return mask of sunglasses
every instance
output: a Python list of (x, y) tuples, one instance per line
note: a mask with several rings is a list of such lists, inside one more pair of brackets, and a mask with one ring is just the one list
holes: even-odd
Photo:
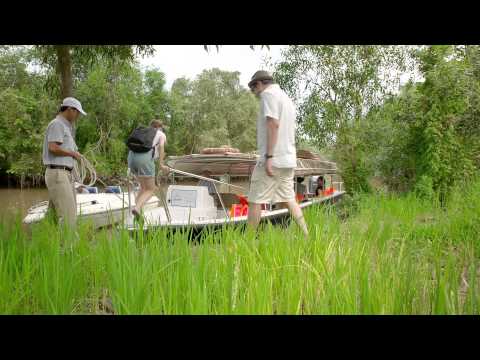
[(253, 83), (250, 87), (250, 90), (253, 92), (254, 91), (256, 87), (258, 82)]

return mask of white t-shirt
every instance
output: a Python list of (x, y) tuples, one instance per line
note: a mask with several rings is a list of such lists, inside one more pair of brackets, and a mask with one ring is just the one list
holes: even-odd
[(153, 147), (155, 147), (154, 159), (158, 159), (160, 155), (160, 149), (159, 145), (164, 145), (166, 142), (166, 135), (159, 129), (156, 134), (153, 140)]
[(279, 168), (295, 168), (297, 164), (296, 159), (295, 134), (296, 122), (296, 111), (295, 106), (292, 101), (284, 91), (280, 88), (278, 84), (272, 84), (260, 94), (260, 112), (257, 121), (257, 144), (260, 157), (259, 162), (264, 164), (267, 151), (267, 116), (279, 120), (278, 136), (276, 144), (273, 151), (272, 165)]

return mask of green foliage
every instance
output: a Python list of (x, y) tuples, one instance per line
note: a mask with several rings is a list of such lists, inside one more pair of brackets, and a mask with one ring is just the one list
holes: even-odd
[(299, 136), (316, 143), (319, 147), (334, 146), (338, 163), (341, 168), (345, 182), (350, 184), (349, 191), (368, 191), (368, 178), (370, 174), (365, 157), (364, 145), (359, 134), (363, 129), (358, 124), (363, 124), (366, 114), (372, 107), (377, 106), (398, 82), (399, 71), (405, 68), (406, 48), (397, 46), (346, 45), (338, 46), (315, 45), (301, 46), (290, 46), (283, 54), (283, 60), (277, 65), (274, 76), (281, 86), (296, 100), (298, 107)]
[(238, 72), (228, 72), (217, 69), (204, 70), (194, 81), (182, 78), (177, 80), (173, 83), (170, 96), (171, 120), (169, 128), (169, 138), (167, 144), (167, 152), (171, 154), (188, 154), (200, 151), (203, 147), (215, 147), (226, 145), (237, 147), (242, 151), (253, 151), (256, 147), (256, 119), (258, 108), (257, 100), (245, 89), (240, 86)]
[(278, 63), (274, 75), (276, 80), (296, 101), (298, 106), (300, 130), (303, 135), (313, 139), (321, 146), (334, 143), (339, 131), (361, 120), (366, 113), (372, 106), (380, 104), (385, 94), (392, 90), (392, 86), (398, 82), (398, 71), (404, 69), (405, 48), (396, 46), (364, 46), (354, 45), (350, 46), (314, 45), (298, 46), (291, 46), (282, 54), (283, 60)]
[[(238, 72), (227, 72), (216, 69), (205, 71), (194, 80), (177, 79), (169, 93), (165, 89), (165, 75), (158, 69), (152, 68), (142, 72), (135, 61), (122, 61), (122, 57), (116, 56), (110, 57), (104, 48), (86, 53), (78, 47), (72, 47), (72, 51), (75, 95), (81, 102), (88, 115), (81, 117), (76, 125), (76, 141), (80, 151), (91, 161), (100, 177), (116, 177), (125, 175), (128, 150), (124, 142), (132, 130), (140, 124), (147, 125), (156, 117), (166, 122), (167, 143), (166, 150), (167, 155), (177, 155), (199, 151), (203, 147), (227, 145), (238, 147), (244, 152), (256, 149), (256, 120), (258, 105), (256, 99), (245, 89), (240, 86)], [(55, 117), (59, 103), (56, 92), (46, 92), (44, 85), (50, 81), (58, 82), (53, 67), (55, 60), (55, 47), (35, 47), (31, 49), (10, 47), (0, 52), (0, 109), (0, 175), (10, 174), (19, 180), (22, 186), (42, 183), (43, 171), (41, 157), (44, 133), (47, 124)], [(36, 67), (36, 71), (27, 70), (42, 53), (45, 57), (41, 60), (50, 66)]]
[(406, 191), (411, 189), (416, 180), (416, 166), (419, 149), (417, 138), (418, 128), (413, 125), (418, 121), (417, 109), (421, 98), (415, 86), (409, 83), (402, 90), (398, 96), (388, 98), (383, 105), (372, 110), (367, 117), (362, 132), (365, 145), (369, 154), (367, 158), (374, 173), (381, 178), (391, 190), (400, 191)]
[[(299, 126), (296, 136), (298, 147), (327, 153), (337, 163), (349, 193), (370, 192), (372, 176), (392, 190), (403, 192), (413, 190), (420, 196), (437, 198), (444, 204), (453, 185), (474, 176), (480, 165), (480, 46), (440, 46), (418, 47), (411, 54), (425, 81), (416, 83), (408, 82), (397, 95), (392, 94), (398, 84), (398, 74), (408, 62), (406, 47), (384, 46), (288, 46), (274, 74), (278, 83), (297, 101)], [(170, 92), (165, 90), (165, 75), (158, 69), (147, 69), (143, 73), (133, 59), (136, 50), (149, 54), (150, 47), (114, 46), (69, 46), (72, 63), (73, 87), (89, 115), (81, 118), (76, 128), (76, 137), (80, 150), (92, 161), (100, 176), (122, 176), (125, 171), (127, 150), (124, 141), (133, 128), (141, 124), (147, 125), (153, 118), (159, 118), (167, 124), (167, 155), (189, 154), (205, 147), (232, 146), (246, 152), (256, 149), (256, 121), (258, 103), (251, 93), (239, 85), (239, 72), (229, 72), (216, 69), (206, 70), (195, 79), (176, 79)], [(22, 186), (37, 184), (42, 181), (41, 147), (45, 128), (57, 113), (59, 92), (56, 46), (1, 46), (0, 54), (0, 176), (15, 177)], [(56, 91), (46, 92), (45, 85), (50, 83)]]
[[(29, 54), (30, 58), (38, 61), (49, 70), (50, 74), (46, 83), (46, 87), (51, 93), (59, 98), (75, 95), (72, 86), (74, 79), (81, 80), (85, 78), (91, 68), (98, 62), (121, 63), (132, 63), (135, 59), (135, 55), (152, 55), (154, 51), (153, 45), (45, 45), (35, 45)], [(59, 76), (60, 83), (56, 77)]]
[(433, 181), (432, 178), (426, 175), (421, 175), (419, 180), (416, 183), (414, 189), (415, 193), (419, 198), (428, 199), (434, 199), (435, 194), (433, 185)]
[(438, 193), (443, 202), (451, 185), (464, 177), (472, 177), (474, 166), (469, 149), (464, 147), (464, 143), (458, 129), (459, 119), (466, 113), (468, 108), (470, 76), (466, 75), (465, 71), (468, 64), (464, 58), (447, 59), (453, 52), (453, 47), (441, 46), (433, 46), (419, 53), (426, 82), (420, 85), (420, 91), (424, 97), (424, 112), (420, 118), (420, 125), (423, 131), (420, 138), (419, 175), (425, 175), (431, 177), (433, 182), (433, 187)]
[(145, 72), (144, 79), (145, 94), (146, 100), (149, 106), (147, 107), (152, 110), (148, 115), (149, 118), (156, 118), (165, 119), (169, 111), (168, 94), (164, 89), (165, 84), (166, 82), (165, 78), (165, 74), (157, 69), (150, 69)]
[(480, 91), (478, 78), (474, 76), (476, 67), (475, 56), (479, 49), (468, 47), (469, 58), (461, 48), (452, 46), (433, 46), (416, 51), (415, 56), (423, 73), (425, 81), (417, 84), (408, 83), (397, 96), (391, 97), (380, 106), (372, 110), (367, 117), (367, 121), (371, 126), (365, 126), (366, 139), (376, 139), (369, 148), (375, 170), (381, 175), (392, 189), (404, 191), (414, 189), (416, 193), (427, 198), (436, 197), (444, 204), (452, 186), (465, 178), (471, 178), (479, 164), (477, 159), (480, 140), (478, 123), (480, 106), (479, 98)]
[[(21, 62), (21, 58), (16, 59), (20, 62), (13, 63), (7, 60), (12, 57), (7, 55), (7, 59), (0, 57), (0, 64), (4, 59), (3, 68), (7, 76), (3, 78), (5, 81), (0, 89), (0, 173), (9, 173), (19, 178), (21, 186), (38, 183), (43, 171), (41, 164), (42, 143), (43, 139), (42, 131), (49, 118), (49, 114), (52, 110), (54, 105), (41, 91), (40, 84), (42, 80), (40, 76), (26, 72), (26, 64)], [(7, 81), (9, 73), (17, 74), (20, 70), (22, 81), (15, 82)]]
[(25, 49), (21, 48), (14, 48), (12, 49), (6, 48), (0, 51), (0, 89), (12, 88), (23, 89), (29, 85), (30, 76), (26, 68), (27, 68), (23, 58), (25, 57)]
[[(275, 75), (280, 83), (296, 100), (299, 107), (300, 137), (322, 146), (331, 144), (349, 193), (369, 191), (368, 179), (374, 177), (381, 179), (391, 190), (404, 191), (414, 190), (420, 196), (437, 198), (443, 205), (447, 199), (451, 186), (465, 178), (471, 178), (480, 165), (480, 46), (455, 46), (443, 45), (413, 48), (382, 46), (291, 46), (283, 53), (283, 59), (277, 66)], [(406, 84), (397, 95), (392, 95), (398, 80), (398, 71), (405, 70), (408, 63), (414, 61), (424, 78), (423, 82)]]
[[(157, 112), (161, 118), (166, 113), (160, 109), (168, 109), (168, 94), (164, 89), (164, 75), (156, 69), (151, 69), (144, 76), (136, 63), (100, 59), (94, 64), (85, 68), (85, 73), (75, 79), (76, 96), (80, 99), (88, 114), (86, 117), (81, 117), (76, 127), (76, 138), (80, 151), (88, 157), (97, 168), (99, 176), (107, 177), (125, 174), (127, 149), (124, 142), (131, 130), (141, 123), (148, 124)], [(53, 95), (45, 92), (44, 85), (51, 76), (49, 69), (41, 68), (38, 72), (26, 71), (31, 59), (31, 54), (24, 49), (12, 49), (0, 53), (0, 65), (3, 71), (0, 77), (0, 160), (1, 175), (8, 173), (18, 178), (22, 185), (33, 185), (42, 183), (43, 167), (41, 159), (43, 139), (46, 126), (57, 114), (59, 101)]]
[(367, 142), (363, 140), (361, 126), (355, 123), (352, 127), (344, 129), (338, 136), (334, 154), (340, 170), (340, 174), (345, 184), (345, 188), (349, 194), (360, 192), (371, 192), (371, 187), (368, 181), (370, 175), (373, 173), (370, 165), (367, 161)]

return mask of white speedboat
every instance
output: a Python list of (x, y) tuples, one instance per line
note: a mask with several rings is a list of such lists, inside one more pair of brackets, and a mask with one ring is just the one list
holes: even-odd
[[(130, 216), (129, 212), (129, 207), (128, 192), (123, 192), (119, 193), (107, 193), (77, 194), (77, 215), (79, 220), (93, 221), (94, 226), (97, 228), (115, 224), (124, 220)], [(48, 201), (44, 201), (33, 206), (29, 209), (27, 214), (23, 221), (26, 224), (32, 224), (40, 221), (45, 217), (48, 207)], [(145, 211), (159, 206), (159, 199), (154, 195), (144, 206)], [(133, 192), (130, 195), (130, 205), (132, 208), (135, 204), (135, 198)]]
[[(200, 229), (206, 227), (220, 227), (227, 224), (239, 225), (246, 223), (248, 215), (248, 200), (246, 196), (247, 189), (225, 182), (233, 178), (249, 178), (259, 156), (251, 154), (223, 153), (221, 154), (197, 154), (169, 157), (166, 163), (170, 166), (173, 184), (168, 186), (167, 191), (162, 203), (157, 207), (148, 208), (143, 210), (143, 221), (137, 221), (131, 218), (126, 218), (123, 224), (128, 231), (141, 230), (151, 230), (161, 228), (187, 228)], [(310, 159), (298, 158), (294, 177), (308, 178), (308, 190), (306, 195), (298, 199), (301, 209), (317, 204), (337, 202), (345, 193), (342, 189), (342, 182), (332, 179), (337, 173), (336, 164), (322, 159)], [(276, 222), (288, 216), (288, 209), (278, 207), (276, 203), (263, 204), (261, 219)], [(175, 178), (195, 178), (215, 182), (216, 193), (212, 196), (208, 191), (208, 187), (200, 186), (175, 184)], [(330, 177), (328, 191), (324, 191), (321, 196), (316, 197), (313, 180), (320, 175)], [(216, 180), (199, 176), (206, 170), (223, 181)]]

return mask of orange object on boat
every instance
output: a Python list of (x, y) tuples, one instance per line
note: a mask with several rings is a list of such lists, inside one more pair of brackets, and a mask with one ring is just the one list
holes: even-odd
[(248, 205), (236, 204), (232, 204), (230, 211), (230, 217), (235, 217), (244, 216), (248, 215)]
[(335, 188), (331, 187), (323, 191), (323, 195), (332, 195), (334, 193), (334, 189)]
[(241, 195), (236, 195), (239, 200), (241, 205), (247, 205), (248, 207), (248, 202), (247, 198)]
[(224, 145), (224, 146), (216, 148), (205, 148), (200, 151), (201, 154), (217, 154), (236, 153), (240, 153), (239, 149), (230, 147), (226, 145)]

